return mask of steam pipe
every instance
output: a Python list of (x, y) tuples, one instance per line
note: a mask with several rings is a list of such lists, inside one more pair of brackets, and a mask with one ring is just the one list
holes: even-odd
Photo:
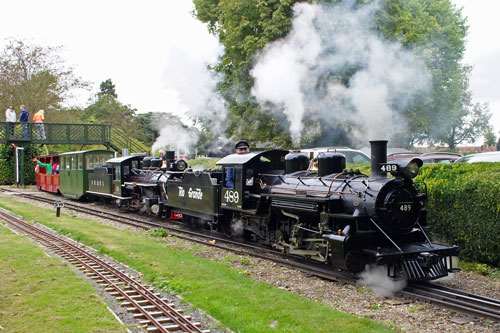
[(380, 163), (387, 163), (387, 140), (375, 140), (370, 142), (371, 148), (371, 169), (370, 178), (387, 178), (387, 173), (380, 170)]

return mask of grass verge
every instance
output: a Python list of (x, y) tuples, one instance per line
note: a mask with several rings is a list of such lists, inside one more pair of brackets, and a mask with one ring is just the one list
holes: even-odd
[(87, 281), (80, 278), (65, 264), (61, 260), (46, 256), (43, 250), (35, 245), (24, 236), (17, 235), (0, 224), (0, 325), (7, 332), (125, 332), (125, 328), (120, 324), (116, 320), (108, 310), (106, 305), (95, 293), (93, 286)]
[(14, 201), (9, 198), (0, 198), (0, 206), (11, 210), (27, 219), (38, 221), (87, 245), (95, 248), (143, 273), (146, 279), (154, 282), (161, 287), (169, 289), (181, 294), (186, 301), (204, 310), (232, 330), (242, 332), (378, 332), (390, 331), (379, 323), (340, 312), (323, 305), (297, 296), (289, 292), (275, 288), (266, 284), (257, 282), (230, 268), (228, 264), (216, 262), (194, 256), (191, 252), (168, 247), (161, 239), (148, 237), (146, 232), (140, 233), (129, 232), (102, 225), (98, 223), (62, 214), (61, 218), (54, 218), (54, 211), (36, 208), (29, 210), (26, 204)]

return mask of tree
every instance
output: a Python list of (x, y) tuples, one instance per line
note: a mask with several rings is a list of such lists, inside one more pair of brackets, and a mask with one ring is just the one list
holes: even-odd
[(84, 109), (82, 120), (91, 123), (100, 123), (109, 124), (124, 131), (128, 135), (134, 138), (138, 138), (140, 131), (137, 131), (137, 127), (141, 125), (136, 121), (135, 116), (136, 109), (131, 108), (131, 106), (120, 103), (114, 90), (114, 85), (110, 78), (100, 84), (101, 90), (97, 95), (97, 100), (93, 103)]
[(141, 124), (141, 135), (139, 138), (141, 141), (151, 146), (159, 135), (160, 126), (162, 118), (168, 118), (174, 116), (168, 113), (152, 112), (147, 113), (137, 114), (136, 117), (137, 122)]
[(494, 145), (497, 143), (497, 139), (492, 127), (489, 127), (484, 136), (484, 145), (488, 145), (489, 146)]
[(286, 35), (291, 26), (292, 6), (299, 0), (258, 0), (254, 1), (240, 0), (225, 1), (211, 0), (194, 0), (196, 16), (203, 22), (208, 24), (209, 31), (218, 35), (219, 39), (225, 46), (225, 52), (220, 61), (213, 69), (219, 73), (223, 74), (224, 79), (218, 86), (218, 90), (228, 105), (227, 130), (228, 135), (240, 138), (244, 138), (254, 142), (265, 141), (282, 144), (290, 141), (289, 135), (281, 125), (282, 115), (264, 113), (250, 93), (253, 83), (250, 73), (253, 63), (253, 57), (271, 41), (278, 39)]
[(29, 110), (45, 109), (46, 113), (46, 119), (51, 119), (51, 114), (61, 109), (63, 103), (73, 89), (87, 87), (87, 83), (74, 75), (71, 67), (66, 66), (58, 54), (62, 47), (44, 47), (27, 43), (21, 40), (11, 40), (0, 55), (0, 105), (14, 104), (17, 108), (20, 104), (26, 105)]
[(100, 87), (100, 91), (98, 94), (98, 96), (107, 96), (111, 97), (116, 98), (118, 97), (115, 90), (115, 86), (110, 79), (105, 80), (107, 81), (101, 82)]
[[(382, 0), (380, 9), (377, 15), (377, 28), (388, 40), (397, 41), (424, 61), (432, 78), (431, 96), (420, 96), (409, 102), (407, 107), (398, 111), (408, 126), (397, 135), (401, 144), (408, 147), (418, 143), (447, 143), (452, 149), (459, 143), (473, 140), (483, 134), (488, 125), (490, 115), (487, 105), (472, 103), (469, 85), (470, 67), (462, 64), (465, 47), (464, 43), (468, 28), (460, 10), (453, 5), (450, 0)], [(250, 73), (257, 53), (269, 43), (287, 35), (291, 26), (292, 6), (299, 1), (257, 0), (253, 1), (237, 0), (194, 0), (197, 18), (208, 24), (209, 31), (217, 35), (225, 47), (225, 53), (213, 69), (223, 75), (224, 79), (217, 87), (228, 105), (227, 132), (230, 136), (236, 136), (254, 141), (266, 141), (287, 146), (291, 143), (287, 129), (283, 127), (284, 114), (275, 108), (272, 113), (264, 113), (250, 93), (254, 83)], [(314, 145), (325, 139), (332, 140), (328, 135), (335, 134), (335, 142), (349, 144), (350, 133), (357, 130), (356, 125), (348, 120), (338, 120), (335, 131), (324, 127), (321, 121), (313, 116), (302, 120), (310, 135), (305, 140)], [(344, 73), (331, 73), (336, 77), (347, 85), (356, 70), (346, 68)], [(367, 0), (357, 0), (356, 7), (374, 1)], [(337, 4), (341, 0), (322, 1)]]
[(453, 150), (458, 143), (471, 142), (483, 134), (488, 127), (490, 116), (488, 106), (484, 104), (473, 104), (469, 84), (469, 79), (471, 67), (461, 64), (465, 50), (465, 39), (468, 29), (466, 19), (462, 17), (461, 10), (456, 8), (449, 0), (387, 0), (385, 6), (379, 15), (379, 28), (388, 39), (396, 39), (426, 62), (427, 67), (432, 76), (432, 85), (430, 97), (417, 103), (404, 114), (409, 129), (408, 134), (404, 135), (408, 147), (418, 142), (439, 143), (445, 143)]

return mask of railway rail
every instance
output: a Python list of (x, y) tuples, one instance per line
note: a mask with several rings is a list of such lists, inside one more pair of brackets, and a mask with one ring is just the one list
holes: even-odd
[[(306, 264), (302, 259), (289, 256), (285, 258), (280, 257), (280, 252), (267, 249), (246, 243), (239, 242), (210, 234), (191, 231), (176, 225), (172, 226), (168, 224), (125, 216), (69, 203), (66, 203), (66, 208), (80, 212), (109, 219), (118, 222), (144, 229), (161, 228), (168, 230), (174, 236), (191, 241), (241, 254), (272, 261), (280, 265), (288, 267), (302, 271), (310, 275), (333, 281), (341, 281), (347, 283), (356, 283), (357, 278), (346, 272), (323, 268), (319, 265)], [(406, 288), (396, 294), (397, 296), (425, 302), (479, 319), (486, 318), (500, 323), (500, 300), (490, 298), (450, 288), (434, 283), (409, 283)], [(27, 198), (53, 204), (56, 200), (27, 193), (18, 193), (17, 195)], [(8, 189), (0, 189), (4, 193)]]
[(175, 309), (175, 304), (170, 304), (153, 290), (144, 286), (137, 280), (129, 276), (117, 268), (86, 250), (61, 237), (57, 237), (50, 233), (29, 224), (13, 215), (0, 211), (0, 219), (18, 231), (50, 249), (82, 271), (98, 283), (105, 286), (105, 290), (122, 302), (121, 305), (127, 307), (127, 311), (136, 313), (135, 318), (141, 319), (140, 324), (147, 328), (147, 332), (170, 332), (175, 331), (208, 333), (210, 330), (201, 330), (198, 323), (192, 322), (191, 317), (182, 315), (180, 310)]

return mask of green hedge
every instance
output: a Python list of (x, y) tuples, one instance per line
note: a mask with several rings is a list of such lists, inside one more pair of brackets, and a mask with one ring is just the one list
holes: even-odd
[(429, 224), (433, 225), (433, 234), (451, 243), (457, 244), (461, 249), (460, 258), (500, 266), (500, 163), (483, 163), (465, 164), (441, 165), (437, 164), (424, 166), (416, 180), (422, 180), (427, 184), (429, 197), (428, 204), (428, 218)]
[[(15, 149), (11, 145), (7, 145), (3, 144), (5, 145), (0, 145), (0, 185), (10, 185), (15, 183)], [(30, 161), (34, 158), (33, 157), (41, 154), (40, 151), (41, 151), (38, 145), (28, 145), (24, 147), (24, 174), (25, 184), (30, 184), (35, 182), (34, 162)]]

